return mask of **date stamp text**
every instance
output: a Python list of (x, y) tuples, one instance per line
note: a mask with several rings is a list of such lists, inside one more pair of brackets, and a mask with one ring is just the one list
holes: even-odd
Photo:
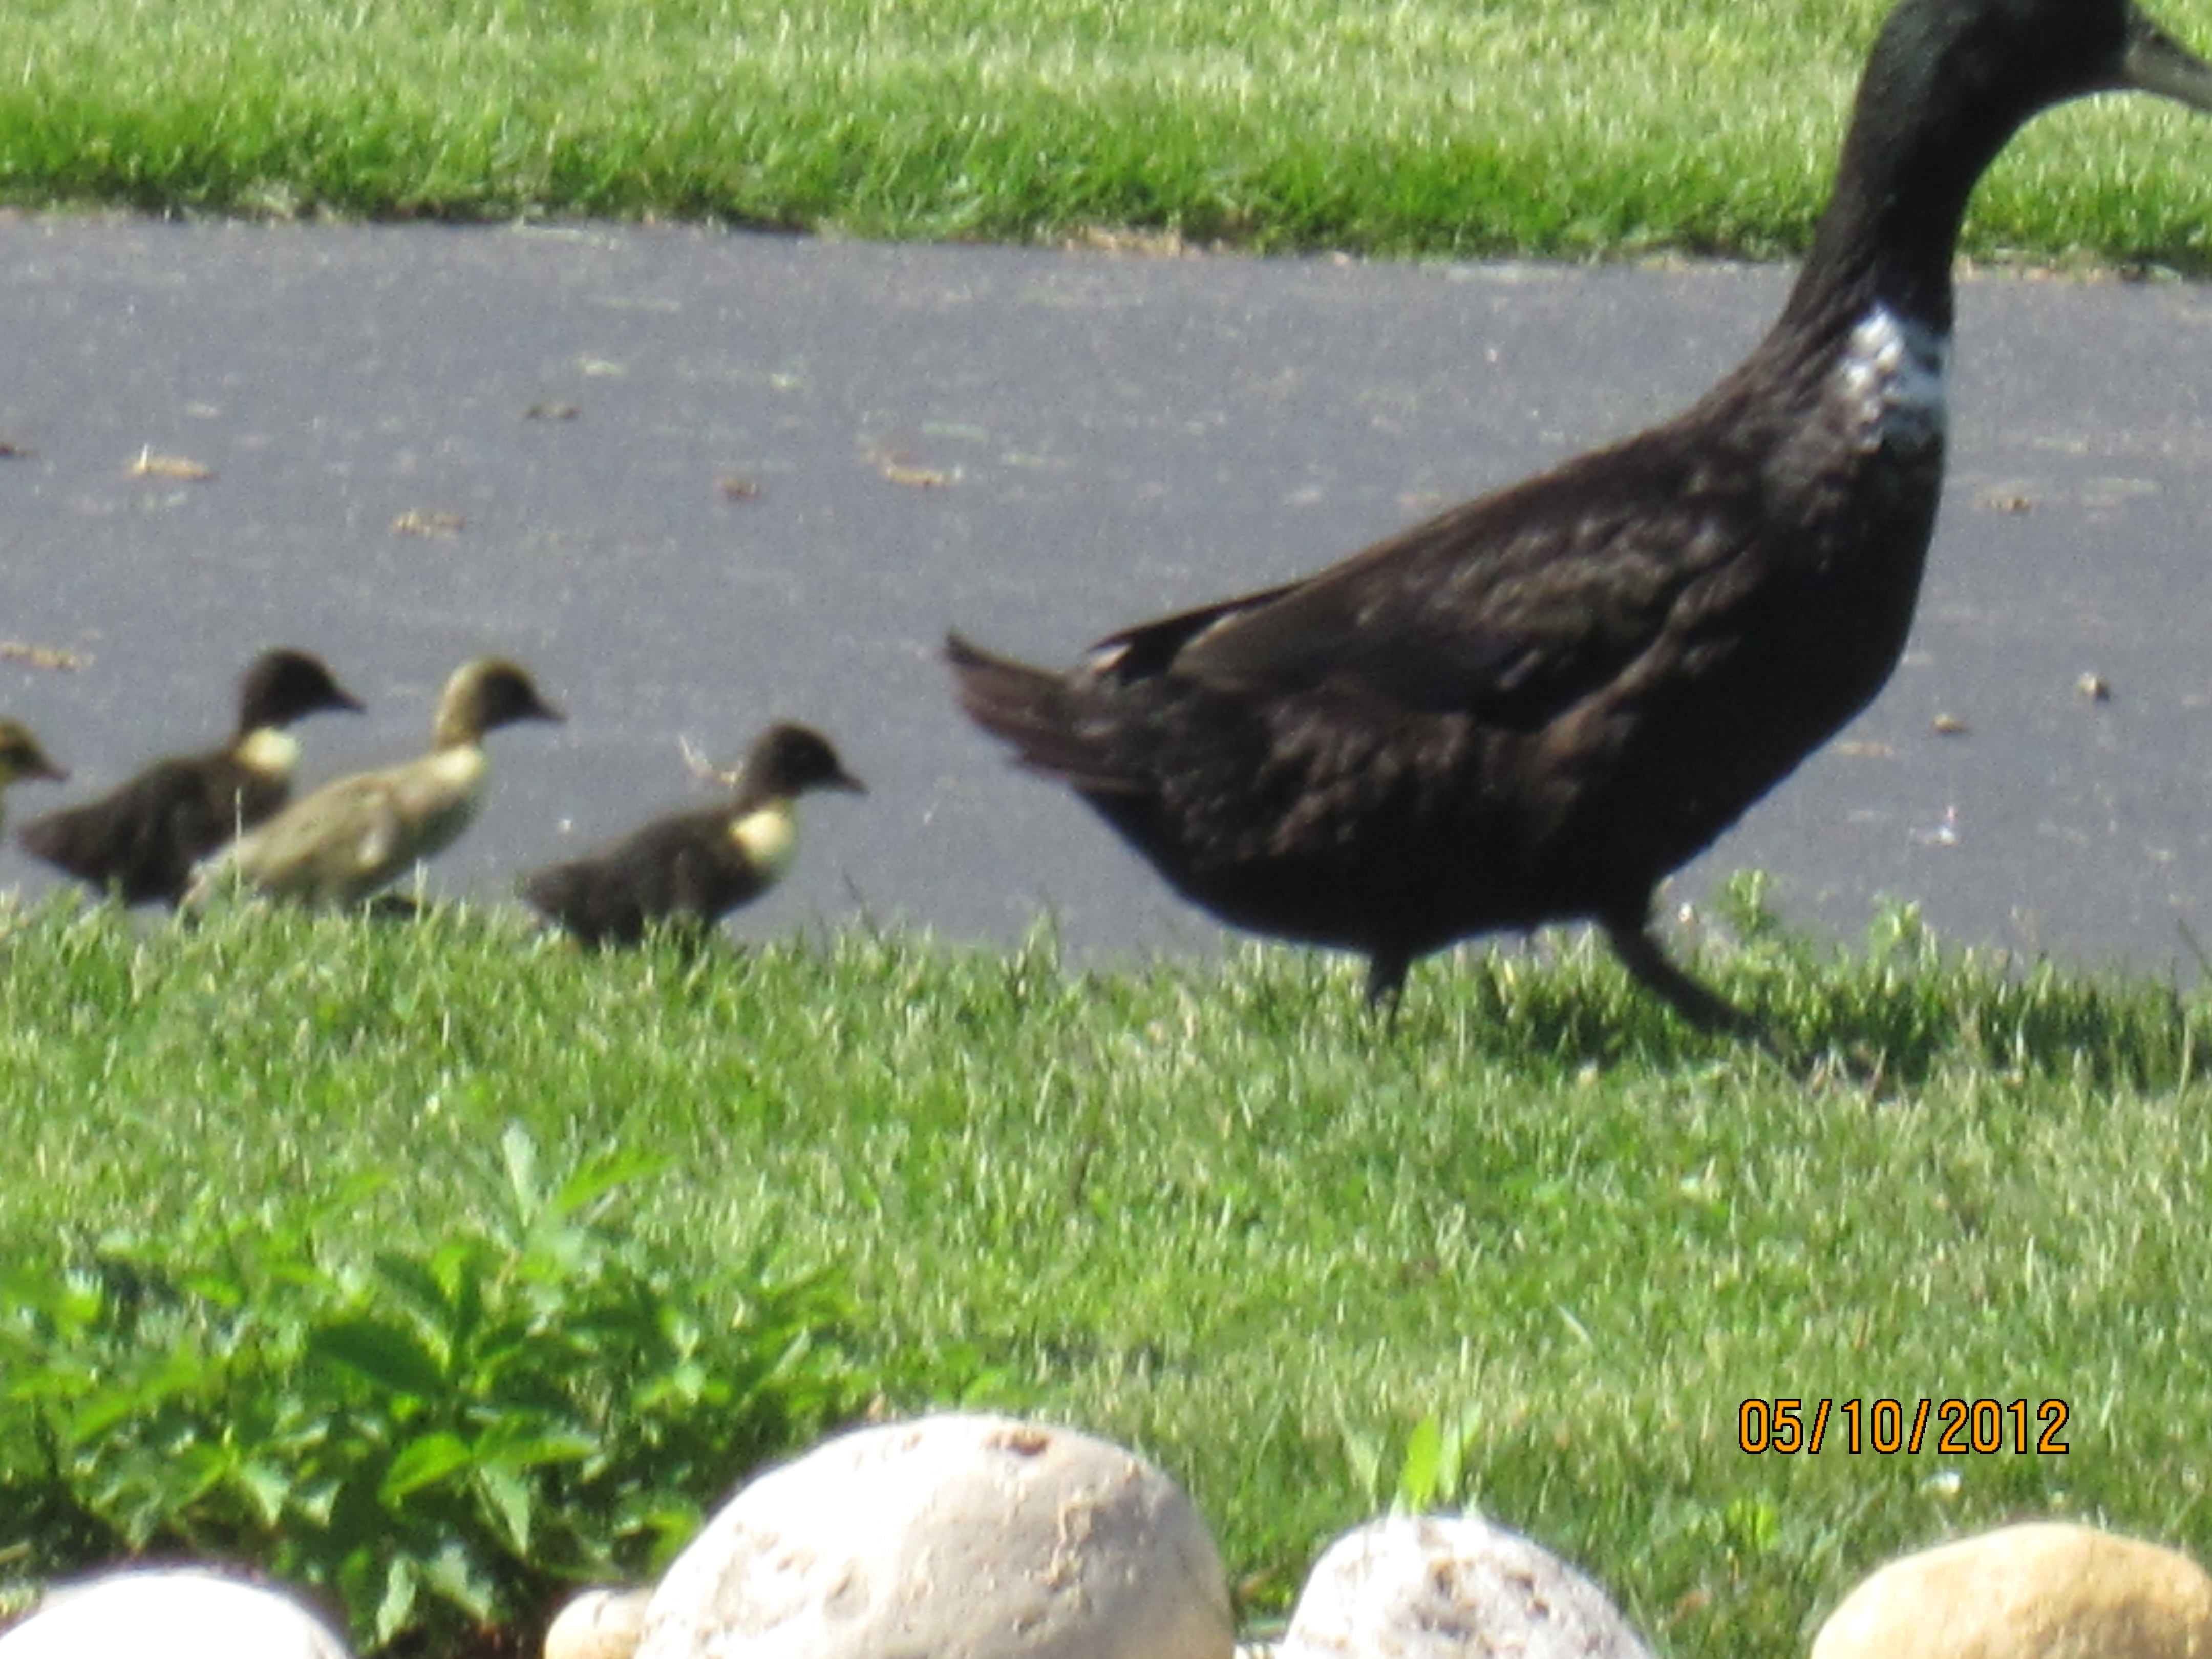
[(1942, 1455), (2065, 1455), (2069, 1449), (2063, 1436), (2070, 1413), (2067, 1401), (2051, 1397), (2039, 1401), (1920, 1398), (1915, 1404), (1893, 1399), (1745, 1399), (1739, 1407), (1739, 1447), (1745, 1454), (1818, 1454), (1829, 1443), (1853, 1454), (1916, 1455), (1925, 1449)]

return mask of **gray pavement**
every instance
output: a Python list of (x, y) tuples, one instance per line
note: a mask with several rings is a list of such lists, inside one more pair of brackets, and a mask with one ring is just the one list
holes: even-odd
[[(239, 667), (268, 642), (319, 650), (374, 712), (305, 725), (308, 780), (419, 750), (438, 682), (461, 657), (495, 649), (523, 659), (573, 720), (495, 734), (494, 795), (479, 825), (434, 868), (435, 889), (498, 896), (520, 870), (584, 849), (662, 807), (698, 802), (678, 737), (728, 758), (771, 716), (819, 724), (875, 793), (814, 801), (793, 878), (737, 925), (754, 935), (862, 910), (962, 939), (1016, 938), (1048, 909), (1083, 957), (1210, 948), (1221, 938), (1061, 792), (1011, 771), (955, 712), (935, 653), (948, 624), (991, 646), (1059, 662), (1117, 625), (1315, 569), (1433, 509), (1669, 413), (1725, 369), (1766, 325), (1789, 275), (1775, 270), (1607, 270), (879, 246), (659, 228), (270, 228), (0, 218), (0, 441), (26, 452), (0, 465), (0, 710), (30, 720), (77, 782), (15, 795), (18, 815), (106, 786), (149, 756), (219, 734)], [(2180, 927), (2212, 943), (2212, 666), (2198, 635), (2212, 605), (2212, 294), (2197, 287), (1974, 279), (1962, 291), (1950, 486), (1910, 656), (1882, 699), (1677, 884), (1690, 900), (1729, 869), (1765, 867), (1789, 920), (1856, 937), (1883, 895), (1911, 899), (1955, 938), (2194, 977)], [(211, 469), (202, 481), (130, 473), (148, 450)], [(43, 874), (9, 848), (0, 880), (40, 890)], [(13, 647), (73, 653), (64, 672)]]

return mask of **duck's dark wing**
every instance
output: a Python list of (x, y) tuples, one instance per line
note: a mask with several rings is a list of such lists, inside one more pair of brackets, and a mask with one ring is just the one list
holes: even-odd
[(672, 815), (637, 830), (614, 854), (633, 873), (649, 919), (688, 919), (709, 925), (765, 891), (771, 879), (750, 866), (732, 836), (732, 826), (747, 813), (742, 793), (732, 804)]
[(1164, 672), (1224, 691), (1282, 696), (1332, 686), (1414, 713), (1469, 713), (1491, 724), (1535, 726), (1613, 679), (1682, 620), (1701, 583), (1730, 562), (1756, 534), (1758, 480), (1664, 429), (1443, 514), (1307, 580), (1147, 625), (1101, 642), (1091, 660), (1102, 678), (1127, 680)]
[(644, 935), (645, 918), (637, 895), (621, 871), (604, 855), (550, 866), (526, 875), (520, 884), (520, 895), (529, 905), (587, 944), (636, 944)]
[(669, 816), (641, 827), (613, 847), (591, 857), (539, 871), (526, 878), (520, 890), (527, 902), (588, 943), (638, 944), (653, 922), (709, 923), (757, 895), (767, 884), (736, 855), (727, 836), (732, 812), (724, 807)]
[(236, 805), (228, 814), (217, 809), (218, 799), (234, 793), (225, 785), (234, 781), (216, 757), (203, 757), (157, 762), (106, 797), (27, 823), (19, 839), (27, 852), (78, 878), (110, 888), (127, 903), (178, 902), (197, 860), (222, 844), (237, 830)]

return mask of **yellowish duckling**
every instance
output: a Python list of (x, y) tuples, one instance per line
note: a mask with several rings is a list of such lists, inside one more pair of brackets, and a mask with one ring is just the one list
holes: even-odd
[(349, 908), (369, 898), (416, 863), (444, 849), (468, 826), (479, 806), (489, 769), (482, 739), (494, 727), (521, 720), (561, 720), (561, 714), (544, 701), (523, 669), (502, 659), (483, 659), (464, 665), (450, 678), (439, 702), (429, 754), (400, 765), (339, 778), (302, 798), (200, 866), (185, 902), (194, 908), (233, 888), (324, 908)]

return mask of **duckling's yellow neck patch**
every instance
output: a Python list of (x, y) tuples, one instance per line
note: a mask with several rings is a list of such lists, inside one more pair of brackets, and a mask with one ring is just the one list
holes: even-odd
[(419, 763), (425, 780), (435, 789), (458, 793), (471, 793), (480, 787), (489, 770), (487, 750), (472, 741), (436, 750)]
[(289, 779), (297, 764), (301, 749), (298, 740), (288, 732), (276, 727), (263, 726), (250, 732), (235, 751), (237, 761), (248, 770), (266, 779), (277, 780)]
[(797, 832), (795, 816), (788, 803), (778, 802), (755, 810), (732, 822), (728, 832), (750, 866), (769, 881), (779, 879), (787, 867), (796, 849)]

